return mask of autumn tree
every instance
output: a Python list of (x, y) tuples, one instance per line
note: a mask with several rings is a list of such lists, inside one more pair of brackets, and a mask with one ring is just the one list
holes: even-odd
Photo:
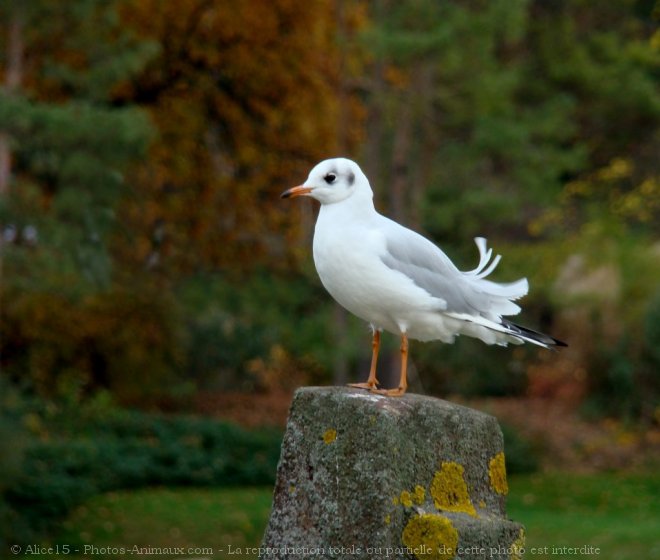
[(111, 288), (116, 271), (109, 248), (110, 237), (116, 225), (117, 202), (127, 191), (125, 168), (144, 154), (152, 130), (145, 114), (134, 106), (116, 106), (112, 92), (116, 84), (140, 70), (153, 49), (121, 28), (115, 4), (88, 0), (60, 3), (35, 1), (3, 4), (4, 21), (9, 22), (2, 35), (6, 80), (20, 67), (21, 81), (0, 95), (0, 126), (9, 156), (4, 159), (5, 186), (2, 203), (3, 275), (0, 295), (2, 306), (2, 364), (11, 376), (30, 381), (39, 389), (52, 392), (61, 378), (86, 380), (95, 373), (93, 333), (103, 330), (104, 318), (93, 313)]
[(24, 19), (20, 41), (26, 45), (17, 62), (14, 55), (7, 58), (7, 72), (18, 65), (26, 68), (23, 87), (2, 96), (0, 106), (0, 126), (9, 140), (12, 164), (7, 170), (9, 184), (6, 189), (4, 226), (7, 239), (7, 274), (11, 279), (12, 265), (19, 266), (22, 285), (43, 289), (45, 281), (60, 282), (58, 288), (70, 293), (96, 289), (110, 282), (111, 267), (108, 249), (108, 234), (113, 225), (116, 204), (125, 187), (123, 168), (146, 148), (150, 127), (143, 114), (132, 107), (112, 106), (111, 90), (116, 81), (136, 71), (147, 54), (131, 37), (122, 35), (111, 6), (106, 3), (102, 10), (97, 2), (83, 0), (60, 6), (38, 1), (9, 5), (10, 22), (7, 37), (9, 51), (15, 42), (15, 18)]
[[(15, 282), (5, 284), (5, 303), (20, 283), (33, 282), (32, 292), (6, 306), (5, 323), (15, 336), (4, 342), (4, 361), (13, 372), (48, 382), (65, 374), (94, 386), (106, 386), (129, 400), (157, 386), (172, 387), (170, 373), (188, 374), (187, 367), (208, 348), (221, 348), (213, 362), (198, 365), (209, 371), (245, 368), (258, 355), (268, 356), (283, 333), (297, 328), (293, 318), (282, 315), (278, 326), (259, 302), (276, 309), (272, 296), (259, 300), (257, 280), (272, 294), (279, 284), (291, 289), (300, 278), (297, 264), (301, 215), (309, 215), (310, 207), (298, 209), (280, 204), (278, 194), (305, 173), (316, 160), (337, 154), (339, 121), (360, 122), (356, 103), (338, 100), (339, 46), (336, 40), (336, 2), (318, 1), (298, 5), (285, 1), (242, 2), (186, 0), (165, 3), (124, 0), (109, 2), (85, 0), (63, 4), (34, 1), (27, 30), (25, 96), (2, 99), (0, 127), (11, 137), (17, 162), (11, 172), (16, 183), (4, 223), (37, 232), (37, 244), (13, 243), (9, 257)], [(344, 127), (342, 146), (348, 150), (359, 133), (359, 126)], [(235, 340), (225, 326), (231, 324), (245, 335)], [(342, 17), (347, 29), (353, 25), (350, 11)], [(67, 329), (53, 327), (68, 314)], [(207, 295), (198, 309), (197, 289)], [(31, 274), (17, 274), (21, 265)], [(310, 296), (299, 303), (310, 306)]]
[[(160, 133), (146, 162), (134, 175), (135, 195), (126, 199), (122, 212), (124, 231), (131, 235), (131, 244), (121, 237), (116, 249), (127, 270), (148, 271), (149, 278), (158, 278), (193, 298), (187, 313), (193, 334), (190, 349), (195, 371), (206, 378), (239, 379), (250, 356), (267, 359), (273, 346), (285, 338), (295, 342), (289, 350), (300, 356), (309, 354), (309, 339), (293, 336), (294, 316), (282, 316), (277, 301), (260, 299), (257, 285), (268, 284), (275, 294), (299, 286), (301, 266), (317, 292), (320, 286), (310, 269), (309, 254), (313, 205), (282, 205), (278, 197), (284, 188), (303, 179), (312, 165), (323, 158), (352, 153), (361, 134), (361, 109), (352, 80), (360, 61), (351, 42), (365, 15), (359, 2), (316, 1), (302, 4), (283, 1), (232, 2), (174, 1), (170, 3), (125, 2), (124, 23), (161, 47), (160, 55), (121, 91), (121, 98), (147, 107)], [(315, 303), (313, 331), (319, 342), (323, 337), (322, 317), (329, 305)], [(198, 308), (198, 298), (189, 294), (197, 290), (216, 295)], [(263, 322), (265, 304), (279, 317), (267, 326)], [(298, 287), (298, 303), (309, 313), (310, 302)], [(233, 338), (240, 332), (261, 344), (245, 344)], [(227, 332), (225, 318), (230, 316), (241, 326)]]
[[(159, 56), (151, 60), (143, 72), (125, 85), (117, 99), (147, 107), (160, 134), (147, 160), (134, 177), (136, 198), (126, 202), (124, 216), (136, 242), (128, 248), (134, 261), (165, 268), (169, 271), (211, 269), (246, 270), (258, 263), (268, 262), (272, 266), (288, 252), (281, 232), (292, 231), (299, 219), (296, 211), (278, 205), (277, 196), (292, 180), (299, 180), (313, 162), (337, 153), (340, 116), (338, 98), (339, 69), (334, 1), (318, 1), (301, 4), (284, 1), (235, 2), (196, 0), (182, 0), (166, 3), (152, 1), (124, 2), (122, 21), (142, 37), (160, 46)], [(347, 146), (354, 145), (357, 128), (351, 128)]]

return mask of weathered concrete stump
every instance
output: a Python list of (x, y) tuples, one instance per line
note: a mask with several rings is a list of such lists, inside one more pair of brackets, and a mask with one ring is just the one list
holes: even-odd
[(381, 397), (358, 389), (309, 387), (297, 390), (291, 407), (278, 468), (272, 513), (262, 544), (261, 557), (282, 559), (325, 558), (494, 559), (514, 559), (522, 557), (524, 534), (522, 526), (507, 519), (505, 513), (505, 496), (508, 490), (504, 462), (502, 434), (495, 418), (468, 408), (434, 398), (411, 394), (398, 398)]

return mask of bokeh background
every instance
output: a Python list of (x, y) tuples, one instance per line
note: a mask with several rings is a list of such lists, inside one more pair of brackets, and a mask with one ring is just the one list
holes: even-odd
[[(519, 321), (569, 342), (564, 352), (487, 347), (475, 340), (411, 345), (412, 391), (456, 400), (496, 415), (503, 425), (511, 483), (510, 515), (528, 526), (528, 546), (598, 545), (600, 559), (660, 557), (657, 529), (660, 512), (660, 92), (660, 5), (654, 0), (309, 0), (66, 0), (2, 0), (0, 10), (0, 558), (14, 545), (38, 558), (28, 543), (74, 547), (75, 556), (118, 557), (117, 546), (186, 546), (186, 556), (223, 558), (231, 546), (257, 545), (266, 520), (283, 426), (293, 389), (306, 384), (340, 384), (366, 377), (371, 338), (367, 326), (338, 309), (319, 283), (310, 257), (316, 206), (310, 200), (280, 201), (278, 193), (303, 181), (316, 161), (341, 154), (359, 162), (370, 177), (380, 211), (432, 238), (465, 270), (478, 262), (473, 238), (481, 234), (504, 258), (494, 278), (505, 281), (527, 276), (532, 287)], [(385, 381), (398, 367), (397, 340), (386, 338), (380, 368)]]

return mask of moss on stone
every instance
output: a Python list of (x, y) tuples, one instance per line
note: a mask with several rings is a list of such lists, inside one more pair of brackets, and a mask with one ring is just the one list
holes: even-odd
[(454, 558), (456, 548), (458, 544), (458, 533), (449, 519), (441, 515), (425, 513), (411, 518), (406, 525), (402, 534), (402, 541), (404, 545), (413, 551), (416, 558), (426, 560), (448, 560)]

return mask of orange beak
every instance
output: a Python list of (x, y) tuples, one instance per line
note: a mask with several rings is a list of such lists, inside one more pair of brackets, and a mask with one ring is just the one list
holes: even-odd
[(302, 185), (300, 185), (287, 190), (281, 194), (281, 198), (291, 198), (303, 195), (309, 194), (313, 188)]

